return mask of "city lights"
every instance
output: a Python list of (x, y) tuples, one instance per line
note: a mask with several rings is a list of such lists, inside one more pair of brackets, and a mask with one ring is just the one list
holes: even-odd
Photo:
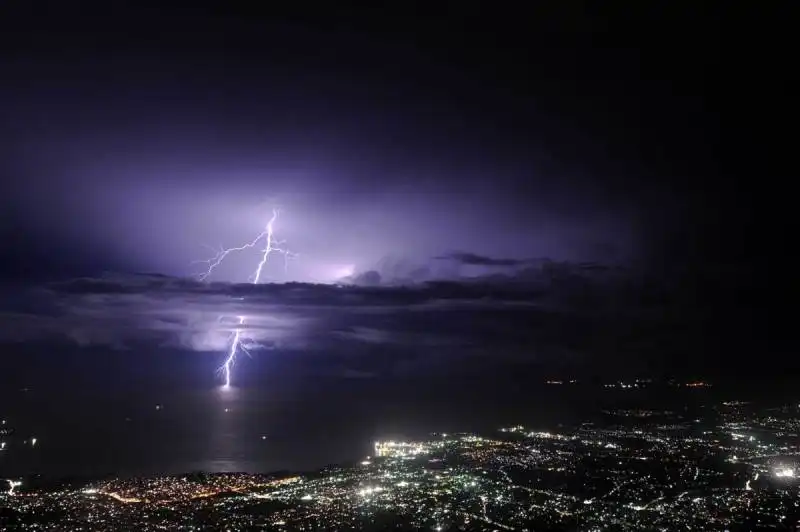
[[(800, 422), (795, 411), (744, 411), (722, 404), (709, 407), (709, 423), (681, 415), (680, 410), (614, 409), (603, 411), (610, 423), (563, 424), (546, 430), (517, 425), (486, 434), (444, 433), (417, 440), (390, 439), (373, 442), (373, 453), (349, 466), (330, 467), (307, 475), (208, 474), (105, 480), (82, 486), (44, 489), (21, 485), (18, 479), (8, 480), (8, 490), (0, 495), (0, 503), (34, 524), (28, 529), (151, 529), (141, 523), (153, 523), (152, 530), (192, 530), (201, 514), (206, 528), (223, 530), (260, 529), (311, 530), (320, 529), (511, 530), (535, 530), (574, 526), (587, 530), (747, 530), (743, 515), (771, 529), (788, 529), (800, 498), (800, 486), (794, 481), (800, 446), (794, 435), (800, 432)], [(47, 523), (48, 516), (60, 516)]]

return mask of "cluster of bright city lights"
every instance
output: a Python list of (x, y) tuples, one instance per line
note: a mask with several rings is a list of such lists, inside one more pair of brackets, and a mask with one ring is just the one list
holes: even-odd
[[(617, 530), (628, 532), (647, 530), (795, 530), (800, 524), (800, 443), (800, 406), (759, 407), (740, 401), (704, 404), (699, 410), (644, 408), (610, 408), (592, 422), (560, 423), (547, 429), (518, 425), (482, 434), (438, 433), (416, 440), (389, 439), (374, 442), (373, 453), (348, 465), (332, 466), (307, 474), (194, 474), (148, 478), (103, 479), (95, 482), (42, 485), (41, 481), (16, 478), (0, 479), (0, 529), (39, 530), (256, 530), (403, 530)], [(10, 452), (38, 452), (28, 442), (17, 445), (9, 430)]]

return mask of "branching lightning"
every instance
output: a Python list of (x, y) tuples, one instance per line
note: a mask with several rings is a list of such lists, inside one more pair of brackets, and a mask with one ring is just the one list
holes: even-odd
[[(279, 215), (278, 209), (273, 209), (272, 215), (265, 228), (255, 239), (245, 245), (220, 250), (213, 258), (199, 262), (207, 265), (207, 269), (198, 277), (201, 281), (206, 280), (214, 271), (231, 253), (254, 248), (264, 240), (264, 246), (260, 260), (253, 274), (249, 279), (254, 285), (260, 283), (264, 268), (273, 252), (283, 256), (285, 269), (288, 264), (288, 259), (297, 256), (283, 247), (284, 242), (274, 239), (274, 227)], [(231, 371), (236, 361), (237, 356), (240, 351), (249, 354), (245, 345), (248, 339), (243, 338), (242, 332), (245, 327), (246, 316), (239, 316), (234, 330), (231, 335), (228, 355), (219, 370), (223, 376), (225, 388), (231, 385)]]
[(13, 497), (15, 488), (21, 486), (22, 482), (21, 481), (17, 481), (10, 479), (7, 480), (9, 487), (9, 488), (6, 494)]

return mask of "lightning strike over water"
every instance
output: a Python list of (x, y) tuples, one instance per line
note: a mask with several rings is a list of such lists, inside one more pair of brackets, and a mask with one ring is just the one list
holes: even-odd
[[(265, 228), (254, 240), (244, 245), (220, 250), (213, 258), (201, 262), (208, 265), (207, 270), (198, 276), (201, 281), (206, 280), (213, 272), (227, 257), (230, 253), (255, 248), (262, 240), (265, 242), (261, 257), (254, 273), (249, 280), (254, 284), (260, 284), (263, 271), (272, 253), (277, 253), (283, 255), (285, 268), (288, 263), (288, 259), (296, 255), (282, 247), (284, 241), (279, 241), (274, 238), (274, 226), (280, 213), (277, 209), (273, 209), (272, 215)], [(223, 364), (219, 369), (223, 376), (225, 389), (231, 386), (231, 371), (236, 361), (237, 354), (241, 351), (249, 354), (243, 343), (242, 331), (245, 325), (246, 316), (239, 316), (238, 321), (232, 334), (228, 354)]]

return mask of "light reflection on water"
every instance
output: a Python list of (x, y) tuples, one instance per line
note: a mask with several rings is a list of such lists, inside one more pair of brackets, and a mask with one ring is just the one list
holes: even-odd
[(267, 461), (270, 454), (269, 443), (266, 438), (268, 426), (260, 427), (251, 412), (240, 388), (233, 386), (221, 386), (214, 389), (212, 393), (216, 405), (211, 411), (208, 417), (208, 427), (207, 447), (203, 455), (209, 458), (190, 464), (189, 469), (215, 472), (260, 470), (259, 461)]
[[(513, 394), (460, 385), (449, 388), (394, 386), (385, 383), (345, 380), (324, 388), (315, 382), (305, 382), (303, 386), (237, 387), (198, 390), (120, 391), (113, 393), (66, 393), (58, 400), (29, 398), (6, 416), (13, 419), (20, 437), (36, 435), (39, 443), (34, 451), (14, 444), (0, 458), (0, 474), (11, 475), (41, 472), (47, 475), (149, 475), (203, 470), (211, 472), (237, 471), (260, 472), (313, 469), (328, 464), (360, 459), (371, 452), (373, 440), (388, 437), (418, 436), (431, 431), (470, 430), (529, 420), (555, 413), (559, 401), (538, 401), (525, 389)], [(526, 407), (528, 414), (521, 415), (520, 404)]]

